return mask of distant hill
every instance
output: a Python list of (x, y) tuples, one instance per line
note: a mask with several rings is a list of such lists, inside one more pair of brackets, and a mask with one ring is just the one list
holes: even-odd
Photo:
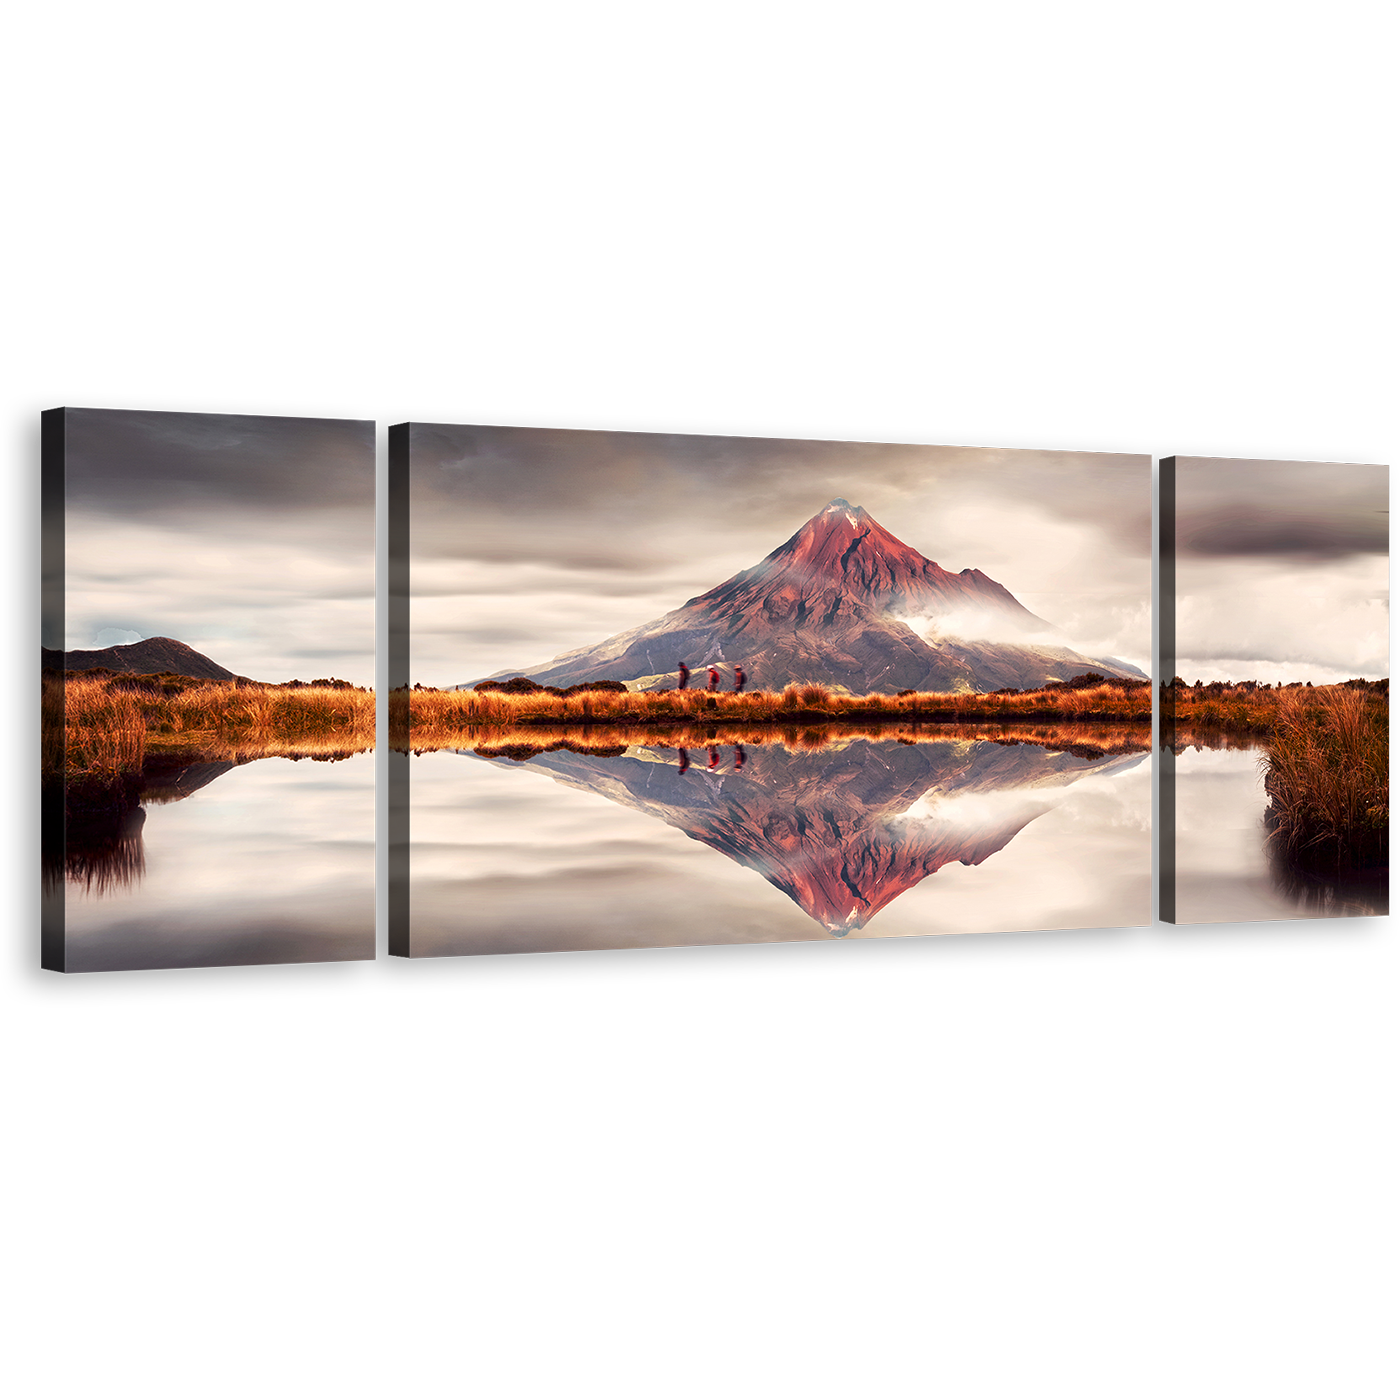
[(114, 672), (149, 675), (166, 672), (199, 679), (216, 680), (241, 679), (233, 673), (182, 642), (166, 637), (155, 637), (129, 644), (100, 649), (70, 651), (66, 653), (44, 647), (42, 663), (45, 669), (84, 670), (105, 668)]
[(530, 669), (501, 671), (486, 679), (524, 674), (538, 683), (563, 687), (600, 678), (627, 682), (635, 690), (672, 689), (679, 661), (698, 669), (715, 665), (727, 683), (737, 665), (745, 669), (751, 689), (780, 689), (791, 682), (817, 682), (851, 693), (896, 693), (906, 688), (931, 691), (1028, 689), (1093, 670), (1116, 678), (1144, 678), (1140, 669), (1116, 659), (1085, 656), (1069, 647), (1063, 633), (1026, 609), (1006, 588), (975, 568), (951, 573), (895, 537), (862, 509), (837, 498), (762, 562), (658, 619)]

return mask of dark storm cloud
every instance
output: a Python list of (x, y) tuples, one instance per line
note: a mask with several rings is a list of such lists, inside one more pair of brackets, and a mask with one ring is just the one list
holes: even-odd
[(1389, 673), (1388, 558), (1388, 475), (1385, 467), (1370, 465), (1191, 458), (1177, 460), (1176, 670), (1187, 682), (1238, 679), (1331, 683), (1358, 676), (1376, 678)]
[(1202, 556), (1265, 554), (1296, 554), (1307, 559), (1341, 559), (1348, 554), (1385, 554), (1390, 546), (1390, 517), (1378, 511), (1337, 512), (1323, 508), (1310, 516), (1256, 506), (1184, 516), (1177, 527), (1177, 545), (1188, 552)]
[(415, 556), (469, 558), (498, 563), (535, 560), (557, 562), (570, 553), (574, 567), (655, 569), (674, 555), (677, 522), (692, 521), (697, 535), (719, 530), (762, 537), (774, 548), (835, 496), (866, 507), (877, 518), (938, 485), (950, 506), (1002, 497), (1009, 503), (1034, 506), (1053, 518), (1098, 529), (1114, 540), (1116, 549), (1146, 557), (1150, 554), (1150, 504), (1141, 473), (1141, 456), (1019, 451), (895, 444), (415, 424), (411, 429)]
[[(640, 569), (648, 572), (664, 567), (669, 560), (665, 552), (642, 543), (599, 537), (581, 536), (578, 532), (578, 520), (577, 516), (563, 522), (538, 521), (524, 541), (507, 533), (480, 534), (474, 537), (469, 551), (462, 548), (462, 536), (446, 521), (440, 522), (448, 532), (443, 542), (447, 547), (448, 557), (469, 557), (486, 563), (505, 564), (543, 560), (555, 567), (600, 574), (633, 572)], [(415, 544), (425, 528), (420, 522), (416, 527)]]
[(66, 418), (67, 499), (69, 507), (133, 518), (206, 518), (218, 510), (275, 514), (374, 506), (374, 424), (369, 421), (68, 408)]
[(1291, 558), (1300, 563), (1334, 561), (1355, 555), (1388, 553), (1388, 473), (1385, 467), (1370, 465), (1198, 459), (1178, 460), (1177, 541), (1180, 553), (1205, 558)]
[(240, 674), (271, 681), (331, 673), (364, 685), (374, 678), (374, 424), (348, 420), (72, 409), (66, 413), (66, 646), (87, 649), (105, 629), (176, 638)]

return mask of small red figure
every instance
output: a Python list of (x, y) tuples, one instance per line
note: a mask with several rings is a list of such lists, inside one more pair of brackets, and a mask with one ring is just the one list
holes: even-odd
[(718, 748), (714, 746), (708, 747), (708, 755), (707, 770), (713, 770), (718, 767), (720, 760), (720, 756)]
[(708, 684), (707, 689), (714, 692), (718, 687), (720, 676), (716, 667), (710, 666), (708, 673)]
[(746, 758), (744, 751), (741, 745), (736, 744), (733, 765), (735, 771), (740, 770), (744, 765)]
[(677, 689), (682, 690), (687, 689), (690, 673), (690, 669), (683, 661), (678, 664), (679, 679)]
[(738, 693), (742, 692), (747, 679), (746, 673), (741, 666), (736, 666), (734, 679), (735, 681), (735, 692)]
[(685, 748), (678, 748), (679, 757), (678, 766), (678, 773), (682, 775), (686, 773), (690, 765), (688, 754)]

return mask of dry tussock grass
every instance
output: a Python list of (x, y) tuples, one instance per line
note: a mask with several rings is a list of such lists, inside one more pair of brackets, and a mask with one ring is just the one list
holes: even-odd
[(1197, 688), (1179, 684), (1162, 687), (1164, 723), (1173, 725), (1177, 732), (1229, 730), (1258, 734), (1272, 731), (1283, 708), (1310, 710), (1322, 705), (1326, 696), (1334, 691), (1358, 696), (1366, 709), (1383, 715), (1388, 714), (1388, 682), (1369, 683), (1358, 681), (1336, 686), (1292, 686), (1281, 688), (1261, 687), (1251, 682), (1214, 684)]
[(566, 696), (491, 692), (418, 690), (395, 692), (390, 701), (391, 733), (397, 748), (443, 747), (442, 739), (481, 726), (659, 725), (680, 723), (765, 724), (874, 720), (960, 722), (990, 720), (1010, 723), (1028, 719), (1111, 720), (1142, 723), (1150, 720), (1151, 695), (1146, 683), (1130, 686), (1108, 683), (1080, 690), (1050, 689), (1007, 694), (917, 692), (898, 696), (842, 696), (818, 685), (790, 686), (780, 692), (597, 692)]
[(62, 758), (69, 773), (113, 776), (140, 768), (146, 749), (146, 725), (141, 706), (131, 693), (111, 689), (103, 680), (61, 680), (44, 678), (44, 760), (46, 768)]
[(162, 750), (188, 750), (219, 758), (344, 756), (374, 746), (375, 698), (373, 692), (326, 687), (281, 688), (213, 681), (194, 684), (143, 687), (131, 678), (72, 674), (63, 679), (45, 676), (43, 703), (45, 772), (55, 773), (61, 756), (70, 775), (104, 776), (139, 770), (147, 753)]
[(1311, 692), (1283, 691), (1262, 765), (1270, 805), (1267, 816), (1271, 841), (1289, 860), (1312, 867), (1339, 871), (1384, 865), (1388, 860), (1388, 706), (1374, 703), (1375, 697), (1355, 689), (1329, 687)]

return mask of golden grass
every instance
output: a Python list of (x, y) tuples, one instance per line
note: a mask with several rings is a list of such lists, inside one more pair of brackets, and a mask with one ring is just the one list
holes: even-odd
[(396, 748), (444, 747), (443, 739), (479, 726), (578, 725), (753, 724), (859, 721), (1017, 722), (1035, 719), (1102, 720), (1144, 723), (1150, 721), (1151, 699), (1148, 683), (1126, 685), (1108, 683), (1080, 690), (1052, 688), (1008, 694), (918, 692), (902, 695), (841, 696), (820, 685), (789, 686), (781, 692), (707, 692), (699, 690), (625, 693), (597, 692), (565, 696), (489, 692), (420, 690), (395, 692), (390, 701), (391, 735)]
[(1321, 703), (1321, 698), (1333, 692), (1360, 696), (1365, 707), (1383, 715), (1388, 713), (1388, 685), (1384, 683), (1361, 683), (1337, 686), (1268, 688), (1245, 682), (1205, 687), (1162, 686), (1163, 725), (1173, 725), (1177, 731), (1230, 730), (1257, 734), (1271, 732), (1283, 708), (1301, 705), (1304, 709)]
[(1286, 690), (1278, 702), (1262, 768), (1270, 805), (1266, 815), (1270, 842), (1291, 861), (1315, 868), (1339, 871), (1386, 865), (1388, 858), (1388, 707), (1366, 691), (1328, 686), (1309, 691)]
[(41, 705), (41, 757), (42, 771), (46, 776), (62, 772), (66, 739), (65, 732), (63, 682), (56, 676), (45, 673), (42, 678)]
[(68, 773), (114, 776), (118, 773), (139, 770), (146, 751), (146, 726), (142, 709), (134, 694), (113, 690), (103, 681), (67, 681), (44, 677), (44, 718), (45, 722), (44, 757), (46, 765), (60, 758), (58, 735), (62, 735), (63, 755)]
[(44, 771), (55, 774), (61, 753), (69, 774), (101, 777), (137, 771), (148, 753), (170, 750), (188, 751), (215, 758), (343, 756), (374, 747), (375, 695), (370, 691), (325, 687), (286, 688), (217, 681), (197, 682), (74, 673), (63, 678), (44, 676)]

